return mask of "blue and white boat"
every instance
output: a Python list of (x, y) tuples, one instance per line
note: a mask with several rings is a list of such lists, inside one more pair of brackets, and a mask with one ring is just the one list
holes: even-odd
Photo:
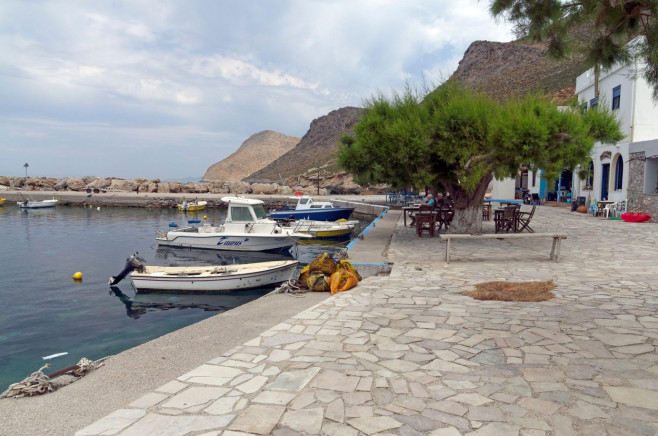
[(278, 220), (292, 219), (299, 220), (332, 221), (336, 221), (341, 219), (348, 220), (355, 208), (351, 207), (341, 207), (335, 206), (330, 202), (316, 202), (309, 196), (302, 196), (300, 197), (290, 197), (297, 200), (297, 204), (295, 208), (289, 208), (271, 211), (268, 215), (271, 219)]

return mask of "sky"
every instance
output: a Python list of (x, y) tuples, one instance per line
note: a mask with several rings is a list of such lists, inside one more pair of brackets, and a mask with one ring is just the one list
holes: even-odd
[(512, 41), (511, 25), (490, 18), (487, 0), (104, 0), (3, 0), (0, 9), (0, 176), (23, 176), (36, 177), (75, 177), (90, 176), (171, 180), (201, 179), (208, 167), (232, 154), (252, 135), (267, 129), (302, 138), (313, 120), (341, 107), (362, 105), (369, 98), (380, 93), (386, 95), (412, 87), (436, 86), (453, 74), (469, 45), (475, 40)]

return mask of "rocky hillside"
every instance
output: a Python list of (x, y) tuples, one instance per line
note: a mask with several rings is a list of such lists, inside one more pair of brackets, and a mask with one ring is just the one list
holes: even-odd
[(581, 55), (573, 55), (560, 61), (550, 58), (546, 53), (546, 45), (542, 43), (526, 43), (518, 41), (506, 43), (475, 41), (469, 46), (452, 77), (477, 89), (492, 97), (503, 100), (508, 97), (539, 91), (550, 95), (560, 104), (574, 95), (576, 77), (585, 71)]
[[(495, 98), (502, 100), (511, 96), (540, 91), (551, 95), (556, 102), (563, 103), (574, 94), (575, 80), (585, 69), (580, 55), (573, 55), (563, 60), (557, 61), (547, 56), (545, 44), (520, 40), (507, 43), (476, 41), (469, 46), (452, 77), (473, 87)], [(360, 117), (361, 109), (353, 107), (346, 107), (334, 111), (313, 121), (307, 132), (298, 144), (265, 167), (256, 168), (249, 174), (242, 175), (242, 180), (250, 183), (271, 182), (289, 186), (306, 186), (317, 184), (339, 191), (354, 191), (358, 188), (354, 185), (348, 187), (351, 177), (338, 169), (336, 163), (337, 141), (343, 133), (348, 132)], [(251, 152), (260, 158), (250, 162), (263, 162), (262, 158), (269, 154), (268, 146), (263, 143), (260, 147), (255, 143)], [(577, 38), (584, 41), (588, 38), (588, 29), (580, 29)], [(220, 176), (213, 175), (213, 179), (238, 175), (238, 171), (224, 173)], [(225, 165), (226, 160), (212, 166), (204, 177), (206, 181), (214, 167)]]
[(299, 143), (300, 139), (269, 130), (266, 130), (255, 134), (242, 143), (238, 150), (225, 159), (212, 165), (203, 176), (202, 181), (233, 181), (240, 180), (258, 170), (271, 163), (292, 149)]
[(292, 185), (297, 184), (299, 177), (305, 175), (309, 178), (317, 178), (318, 171), (323, 176), (335, 173), (337, 169), (336, 162), (337, 143), (342, 134), (349, 131), (360, 118), (361, 109), (354, 107), (346, 107), (334, 111), (311, 122), (309, 129), (297, 146), (269, 165), (243, 179), (249, 182), (268, 181)]

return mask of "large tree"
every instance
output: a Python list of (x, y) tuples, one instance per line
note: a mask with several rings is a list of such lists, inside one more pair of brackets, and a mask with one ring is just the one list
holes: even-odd
[(455, 213), (450, 231), (461, 233), (475, 233), (481, 231), (481, 208), (487, 188), (492, 179), (516, 176), (521, 168), (542, 169), (547, 178), (554, 179), (566, 168), (573, 169), (588, 162), (590, 152), (595, 142), (614, 143), (622, 139), (618, 121), (606, 109), (580, 110), (577, 105), (569, 109), (560, 109), (543, 97), (534, 95), (513, 99), (500, 103), (464, 87), (453, 81), (448, 81), (422, 99), (409, 89), (390, 98), (379, 95), (366, 102), (361, 121), (354, 127), (354, 135), (343, 135), (338, 154), (339, 165), (353, 173), (359, 184), (389, 183), (397, 188), (413, 185), (419, 187), (428, 186), (447, 192), (454, 199)]
[[(528, 36), (536, 40), (547, 40), (549, 44), (549, 53), (557, 57), (563, 56), (571, 50), (584, 50), (587, 67), (594, 67), (597, 79), (600, 70), (605, 71), (617, 63), (628, 64), (637, 56), (646, 63), (642, 72), (645, 78), (653, 88), (653, 97), (658, 100), (658, 1), (650, 0), (490, 0), (490, 10), (494, 17), (504, 17), (515, 25), (516, 34), (520, 37)], [(569, 31), (584, 25), (589, 26), (591, 33), (591, 40), (583, 42), (577, 39), (576, 34)], [(637, 36), (642, 36), (632, 44), (627, 43)]]

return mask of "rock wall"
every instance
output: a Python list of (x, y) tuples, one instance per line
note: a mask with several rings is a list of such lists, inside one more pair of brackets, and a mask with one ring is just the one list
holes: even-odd
[(384, 193), (390, 190), (385, 184), (374, 187), (363, 187), (354, 183), (346, 172), (326, 177), (321, 177), (319, 181), (317, 177), (300, 177), (291, 185), (281, 185), (277, 183), (251, 183), (243, 181), (224, 182), (220, 181), (182, 183), (174, 181), (161, 181), (157, 179), (149, 180), (140, 178), (132, 180), (116, 178), (87, 177), (79, 178), (68, 177), (60, 179), (41, 177), (10, 177), (0, 176), (0, 191), (7, 190), (41, 191), (132, 192), (143, 193), (234, 194), (293, 195), (297, 191), (310, 195), (350, 194), (373, 193)]

